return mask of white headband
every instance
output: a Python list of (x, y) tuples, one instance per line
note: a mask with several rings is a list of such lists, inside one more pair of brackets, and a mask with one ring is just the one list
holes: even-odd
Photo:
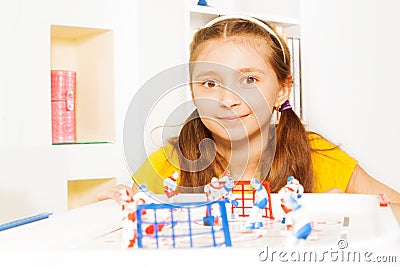
[(266, 30), (269, 33), (275, 37), (278, 41), (281, 47), (283, 55), (284, 62), (286, 63), (286, 59), (284, 47), (280, 39), (274, 31), (266, 24), (259, 20), (249, 16), (243, 15), (224, 15), (216, 18), (207, 23), (203, 28), (206, 28), (211, 26), (217, 23), (218, 22), (229, 19), (240, 19), (249, 21), (254, 23)]

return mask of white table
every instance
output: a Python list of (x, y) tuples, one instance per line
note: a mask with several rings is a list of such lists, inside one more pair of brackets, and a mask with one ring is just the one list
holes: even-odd
[[(97, 266), (111, 266), (118, 262), (131, 262), (131, 266), (137, 261), (145, 260), (153, 264), (165, 264), (165, 261), (175, 259), (175, 266), (185, 266), (188, 262), (176, 260), (183, 255), (192, 259), (199, 260), (206, 262), (208, 257), (221, 262), (231, 262), (235, 266), (243, 264), (249, 266), (262, 264), (264, 267), (271, 258), (264, 262), (259, 261), (259, 254), (266, 248), (260, 243), (254, 243), (254, 247), (237, 247), (233, 242), (233, 247), (229, 248), (185, 249), (121, 249), (118, 242), (110, 243), (105, 242), (108, 236), (115, 236), (121, 225), (121, 211), (119, 205), (110, 199), (62, 213), (53, 215), (46, 219), (0, 232), (0, 266), (22, 266), (28, 264), (46, 262), (45, 266), (95, 266), (90, 263), (96, 262)], [(350, 225), (348, 232), (348, 252), (372, 252), (374, 256), (378, 255), (393, 256), (397, 257), (397, 263), (400, 262), (400, 226), (390, 207), (379, 207), (376, 196), (370, 195), (335, 194), (305, 194), (302, 199), (303, 203), (312, 219), (350, 217)], [(317, 242), (308, 243), (299, 250), (306, 249), (322, 253), (327, 250), (337, 249), (337, 244), (321, 244)], [(276, 194), (272, 194), (273, 211), (275, 218), (280, 218), (280, 207)], [(12, 261), (15, 265), (3, 265), (3, 261)], [(275, 257), (274, 262), (279, 263), (279, 259)], [(330, 263), (325, 259), (324, 264)]]

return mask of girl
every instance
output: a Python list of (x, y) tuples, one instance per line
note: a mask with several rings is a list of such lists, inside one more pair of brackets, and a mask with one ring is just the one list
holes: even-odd
[[(175, 170), (180, 172), (178, 183), (180, 192), (202, 192), (202, 187), (211, 181), (211, 177), (220, 177), (227, 169), (235, 179), (250, 180), (255, 176), (270, 182), (272, 192), (276, 192), (286, 184), (287, 177), (292, 176), (298, 179), (303, 186), (305, 192), (338, 192), (371, 194), (386, 193), (392, 202), (400, 202), (400, 194), (369, 176), (357, 163), (357, 161), (316, 133), (307, 132), (288, 101), (292, 82), (290, 70), (290, 56), (286, 44), (267, 23), (251, 17), (241, 16), (222, 16), (212, 21), (195, 34), (190, 49), (190, 60), (191, 92), (196, 109), (187, 120), (178, 137), (165, 146), (151, 155), (132, 177), (137, 184), (145, 183), (154, 193), (163, 193), (163, 179), (170, 176)], [(120, 185), (100, 197), (119, 199), (118, 189), (125, 186)], [(279, 124), (271, 126), (270, 121), (274, 111), (280, 112)], [(130, 193), (137, 191), (135, 183)]]

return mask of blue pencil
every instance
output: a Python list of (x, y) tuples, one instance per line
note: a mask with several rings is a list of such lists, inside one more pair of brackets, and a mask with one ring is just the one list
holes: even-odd
[(53, 213), (42, 213), (40, 214), (13, 221), (6, 223), (0, 225), (0, 231), (6, 230), (12, 228), (26, 224), (44, 219), (48, 218)]

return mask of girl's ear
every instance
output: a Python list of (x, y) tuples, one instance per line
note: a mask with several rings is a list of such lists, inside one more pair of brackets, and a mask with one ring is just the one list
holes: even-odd
[(275, 102), (274, 107), (277, 109), (279, 109), (282, 104), (287, 100), (288, 100), (291, 92), (292, 86), (292, 81), (293, 83), (292, 77), (290, 74), (286, 79), (280, 86), (280, 87), (277, 98)]

